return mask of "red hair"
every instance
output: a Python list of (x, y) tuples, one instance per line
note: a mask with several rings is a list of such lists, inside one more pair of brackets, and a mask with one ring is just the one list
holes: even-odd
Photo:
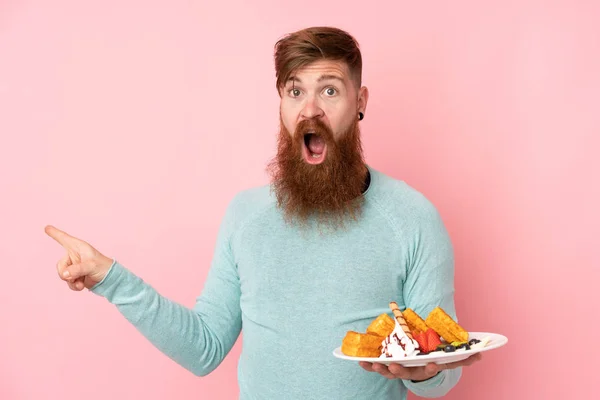
[(275, 44), (275, 53), (276, 87), (279, 92), (295, 71), (315, 61), (322, 60), (342, 61), (346, 64), (350, 72), (352, 80), (360, 87), (362, 71), (362, 58), (358, 43), (351, 35), (341, 29), (330, 27), (311, 27), (287, 35)]

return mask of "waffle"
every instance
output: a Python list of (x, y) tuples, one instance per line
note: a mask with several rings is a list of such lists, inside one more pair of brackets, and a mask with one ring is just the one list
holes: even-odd
[(361, 357), (377, 357), (381, 356), (382, 342), (386, 338), (372, 333), (360, 333), (353, 331), (348, 331), (342, 342), (341, 350), (343, 354), (350, 356)]
[(418, 334), (424, 332), (429, 328), (423, 319), (416, 313), (410, 308), (405, 309), (402, 313), (407, 323), (409, 328), (413, 333)]
[(367, 333), (372, 333), (376, 335), (386, 337), (391, 334), (394, 329), (395, 325), (394, 319), (393, 319), (387, 314), (383, 313), (373, 320), (366, 330)]
[(439, 307), (436, 307), (428, 316), (425, 321), (425, 323), (440, 335), (447, 343), (458, 342), (466, 342), (469, 336), (467, 331), (465, 330), (459, 325)]

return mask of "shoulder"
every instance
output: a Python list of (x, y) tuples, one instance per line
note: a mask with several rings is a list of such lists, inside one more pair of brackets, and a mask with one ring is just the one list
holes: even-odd
[(436, 206), (421, 192), (404, 181), (376, 170), (371, 169), (373, 184), (373, 191), (370, 198), (375, 202), (380, 209), (398, 222), (401, 221), (413, 223), (422, 223), (427, 221), (438, 220), (440, 217)]
[(435, 253), (446, 254), (451, 254), (452, 246), (448, 231), (436, 206), (422, 193), (405, 182), (375, 171), (376, 182), (372, 196), (374, 205), (390, 224), (398, 239), (407, 243), (409, 249), (426, 248)]
[(246, 189), (245, 189), (237, 193), (233, 198), (229, 207), (235, 207), (236, 209), (240, 209), (246, 212), (254, 211), (272, 205), (274, 201), (274, 197), (272, 194), (270, 185), (264, 185)]
[(225, 218), (225, 222), (232, 230), (236, 230), (246, 223), (247, 221), (252, 220), (266, 211), (272, 209), (275, 205), (275, 196), (272, 194), (270, 185), (264, 185), (243, 190), (239, 192), (232, 198), (227, 207)]

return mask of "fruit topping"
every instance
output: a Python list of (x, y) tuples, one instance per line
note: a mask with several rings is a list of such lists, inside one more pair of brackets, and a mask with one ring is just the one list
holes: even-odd
[(413, 334), (414, 339), (418, 342), (420, 350), (425, 353), (429, 353), (427, 342), (427, 338), (424, 332), (420, 332), (422, 333)]
[(446, 352), (454, 352), (456, 350), (455, 346), (452, 345), (452, 344), (448, 344), (444, 347), (443, 351)]
[(439, 336), (432, 328), (428, 328), (425, 334), (427, 341), (427, 348), (424, 350), (428, 352), (435, 351), (437, 347), (441, 344), (441, 341)]

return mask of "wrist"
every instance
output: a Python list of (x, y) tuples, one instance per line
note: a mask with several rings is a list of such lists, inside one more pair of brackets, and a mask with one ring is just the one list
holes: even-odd
[[(98, 274), (91, 287), (88, 289), (93, 292), (97, 292), (97, 289), (105, 283), (105, 282), (110, 280), (114, 284), (116, 279), (112, 276), (115, 274), (114, 268), (117, 263), (115, 259), (104, 258), (103, 260), (98, 259), (98, 264), (96, 264), (98, 269)], [(100, 269), (103, 269), (108, 264), (108, 268), (104, 272), (100, 272)]]
[(97, 273), (94, 280), (98, 282), (102, 281), (106, 276), (111, 268), (112, 264), (113, 264), (114, 260), (103, 255), (99, 254), (95, 261), (95, 264)]

